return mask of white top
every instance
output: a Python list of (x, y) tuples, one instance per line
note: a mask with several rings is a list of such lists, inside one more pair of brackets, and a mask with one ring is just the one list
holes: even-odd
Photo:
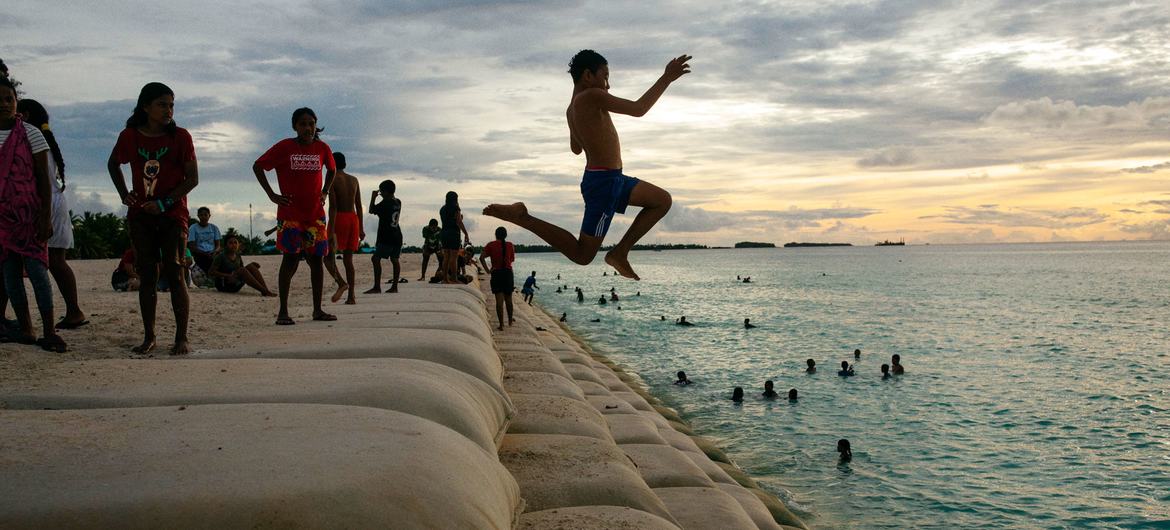
[[(40, 153), (49, 149), (47, 142), (40, 130), (36, 127), (28, 123), (24, 123), (27, 136), (33, 154)], [(0, 130), (0, 144), (5, 143), (11, 134), (11, 130)]]

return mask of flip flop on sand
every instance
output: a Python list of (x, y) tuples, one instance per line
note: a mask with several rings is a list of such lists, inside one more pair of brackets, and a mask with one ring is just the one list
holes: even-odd
[(64, 340), (59, 336), (54, 334), (54, 335), (44, 337), (35, 341), (36, 345), (40, 346), (43, 350), (60, 353), (66, 352), (67, 346)]
[(336, 303), (342, 298), (346, 291), (349, 285), (343, 284), (338, 287), (336, 291), (331, 298), (331, 303)]
[(313, 321), (336, 321), (337, 317), (334, 315), (322, 312), (313, 316)]
[(6, 333), (0, 334), (0, 343), (16, 343), (26, 345), (32, 345), (37, 343), (37, 340), (35, 336), (26, 336), (17, 331), (10, 330)]
[(279, 317), (275, 322), (276, 325), (295, 325), (295, 321), (289, 317)]
[(88, 320), (82, 320), (78, 322), (66, 322), (63, 317), (59, 322), (55, 324), (55, 329), (60, 330), (70, 330), (79, 328), (86, 325), (91, 322)]

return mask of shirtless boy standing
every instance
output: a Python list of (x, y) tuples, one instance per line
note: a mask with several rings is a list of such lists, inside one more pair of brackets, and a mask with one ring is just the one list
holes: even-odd
[[(343, 153), (335, 152), (333, 156), (337, 167), (335, 179), (329, 194), (329, 225), (328, 229), (331, 242), (335, 242), (334, 252), (342, 251), (346, 280), (345, 285), (348, 290), (348, 295), (345, 304), (351, 305), (356, 304), (355, 291), (355, 271), (353, 263), (353, 253), (358, 250), (361, 241), (365, 238), (363, 218), (358, 212), (362, 211), (359, 183), (357, 178), (345, 172), (346, 160)], [(340, 298), (340, 292), (334, 296), (334, 303)]]
[(582, 50), (574, 56), (569, 66), (574, 82), (573, 96), (566, 113), (570, 136), (570, 148), (574, 154), (586, 153), (586, 165), (581, 185), (585, 210), (579, 237), (575, 238), (570, 232), (530, 215), (523, 203), (488, 205), (483, 213), (518, 225), (531, 231), (574, 262), (583, 265), (591, 263), (600, 247), (615, 213), (624, 213), (628, 204), (642, 208), (626, 233), (605, 258), (605, 262), (616, 269), (622, 276), (638, 280), (638, 276), (628, 262), (628, 252), (670, 209), (673, 200), (668, 192), (648, 182), (624, 175), (619, 138), (611, 119), (610, 112), (639, 117), (649, 111), (670, 84), (690, 71), (689, 61), (691, 56), (681, 55), (668, 63), (662, 76), (636, 102), (610, 95), (608, 62), (601, 55), (591, 50)]

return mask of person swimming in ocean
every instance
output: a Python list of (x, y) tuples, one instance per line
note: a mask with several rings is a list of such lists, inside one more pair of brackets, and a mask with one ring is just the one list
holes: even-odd
[(744, 321), (743, 325), (745, 329), (753, 329), (758, 327), (750, 323), (750, 318), (745, 318)]
[(742, 283), (752, 283), (751, 281), (751, 277), (744, 277), (742, 281)]
[(841, 370), (838, 371), (838, 375), (843, 377), (847, 377), (855, 375), (853, 367), (846, 361), (841, 361)]
[(676, 375), (678, 379), (672, 384), (676, 385), (683, 386), (692, 384), (692, 380), (691, 382), (684, 371), (678, 371)]
[(660, 315), (660, 321), (666, 321), (666, 319), (664, 315)]
[(850, 462), (852, 458), (851, 446), (849, 440), (845, 439), (840, 439), (837, 443), (837, 451), (839, 454), (839, 461), (842, 463)]
[(684, 316), (682, 316), (676, 321), (676, 325), (683, 326), (691, 326), (695, 325), (691, 322), (687, 321), (685, 314)]
[(855, 348), (854, 353), (855, 360), (859, 360), (861, 355), (861, 351), (860, 349), (856, 349)]
[(576, 289), (577, 298), (577, 302), (579, 303), (583, 303), (584, 299), (583, 290), (578, 287)]
[(888, 364), (882, 364), (880, 368), (882, 375), (883, 380), (889, 379), (891, 376), (890, 372), (890, 368)]
[(742, 387), (735, 387), (733, 390), (732, 398), (731, 398), (733, 402), (738, 403), (743, 403), (744, 392)]
[(774, 384), (772, 380), (767, 380), (764, 384), (764, 392), (761, 394), (763, 398), (768, 399), (774, 399), (778, 397), (778, 393), (774, 391)]
[(816, 373), (816, 364), (814, 360), (810, 358), (806, 360), (807, 366), (806, 373)]
[(604, 296), (601, 296), (598, 301), (598, 304), (601, 305), (605, 305), (608, 303)]
[(797, 389), (793, 388), (791, 388), (788, 392), (788, 399), (791, 403), (792, 402), (798, 401), (798, 393)]
[(567, 320), (567, 312), (563, 312), (559, 320), (561, 322), (566, 322)]
[(590, 322), (596, 323), (601, 322), (600, 318), (594, 318), (596, 319), (591, 319)]
[(891, 371), (893, 375), (904, 375), (904, 368), (900, 361), (900, 354), (894, 354), (891, 358)]

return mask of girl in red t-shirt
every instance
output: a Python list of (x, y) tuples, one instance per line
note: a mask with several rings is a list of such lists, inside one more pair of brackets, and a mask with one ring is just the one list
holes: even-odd
[[(187, 195), (199, 183), (195, 152), (190, 134), (174, 122), (174, 92), (163, 83), (151, 82), (142, 88), (132, 115), (128, 119), (108, 160), (108, 171), (123, 203), (128, 207), (127, 225), (136, 258), (135, 267), (140, 276), (139, 300), (144, 328), (143, 344), (131, 349), (136, 354), (147, 354), (155, 348), (155, 326), (157, 277), (160, 263), (163, 276), (170, 286), (171, 302), (176, 322), (175, 341), (170, 353), (175, 356), (189, 353), (187, 332), (189, 309), (189, 300), (184, 275), (188, 220)], [(127, 163), (131, 168), (132, 186), (128, 190), (121, 167)]]
[[(296, 323), (289, 315), (287, 307), (289, 287), (302, 255), (309, 266), (313, 300), (313, 320), (328, 321), (337, 320), (336, 316), (323, 311), (321, 305), (323, 285), (323, 257), (328, 253), (329, 245), (323, 204), (334, 180), (336, 167), (330, 146), (318, 138), (322, 129), (317, 128), (317, 117), (311, 108), (299, 108), (292, 114), (292, 126), (298, 136), (277, 142), (254, 163), (253, 170), (258, 181), (272, 202), (278, 205), (277, 247), (283, 254), (278, 283), (280, 305), (276, 325), (291, 325)], [(280, 190), (279, 194), (273, 190), (264, 172), (275, 169)], [(327, 169), (323, 183), (321, 172), (323, 167)]]
[(495, 296), (497, 317), (499, 324), (498, 330), (503, 330), (503, 308), (506, 303), (508, 316), (508, 326), (514, 324), (512, 294), (515, 288), (512, 267), (515, 255), (514, 245), (506, 241), (507, 233), (506, 229), (501, 226), (496, 229), (495, 233), (496, 239), (485, 246), (483, 250), (483, 258), (484, 264), (491, 272), (491, 289)]

